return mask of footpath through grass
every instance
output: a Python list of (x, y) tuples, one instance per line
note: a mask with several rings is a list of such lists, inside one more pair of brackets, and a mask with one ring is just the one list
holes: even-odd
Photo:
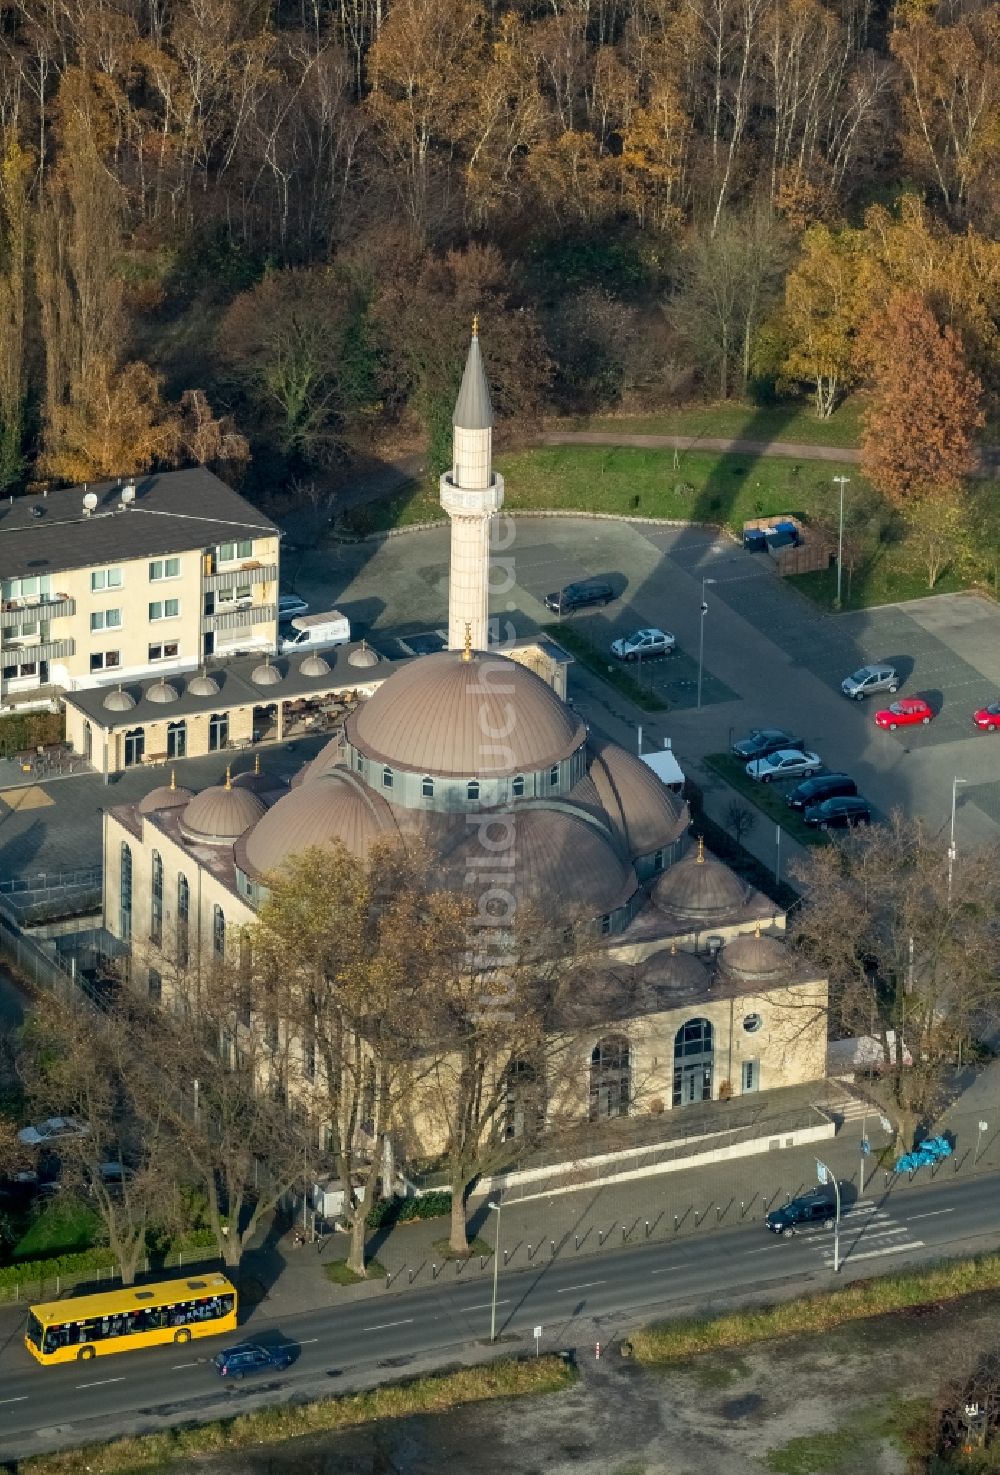
[(629, 1337), (636, 1360), (649, 1365), (667, 1364), (712, 1350), (744, 1346), (763, 1341), (822, 1331), (905, 1309), (1000, 1289), (1000, 1253), (948, 1262), (900, 1274), (859, 1281), (839, 1290), (802, 1297), (762, 1309), (734, 1312), (717, 1317), (695, 1318), (646, 1327)]
[(826, 836), (818, 830), (806, 826), (798, 812), (788, 807), (785, 796), (796, 784), (791, 780), (778, 784), (763, 784), (750, 779), (745, 771), (745, 762), (727, 753), (707, 755), (703, 761), (738, 793), (746, 798), (800, 844), (813, 846), (827, 844)]
[(464, 1368), (344, 1397), (266, 1408), (210, 1423), (174, 1429), (24, 1460), (18, 1464), (19, 1475), (130, 1475), (191, 1469), (193, 1462), (204, 1457), (320, 1433), (340, 1431), (388, 1419), (445, 1412), (462, 1405), (560, 1391), (576, 1381), (575, 1369), (555, 1356), (519, 1361), (505, 1360), (474, 1368)]

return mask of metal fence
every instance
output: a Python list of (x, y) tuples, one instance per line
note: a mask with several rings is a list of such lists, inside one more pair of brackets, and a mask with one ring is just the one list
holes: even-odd
[(0, 954), (7, 958), (17, 971), (35, 986), (54, 992), (63, 1002), (70, 1004), (79, 998), (79, 989), (71, 967), (67, 966), (53, 948), (51, 953), (37, 941), (23, 934), (17, 920), (4, 900), (0, 905)]
[(19, 921), (26, 923), (82, 915), (100, 909), (102, 893), (102, 874), (99, 866), (75, 871), (55, 873), (43, 873), (0, 881), (0, 895)]
[[(112, 1263), (103, 1269), (91, 1269), (79, 1274), (28, 1274), (24, 1280), (8, 1285), (0, 1285), (0, 1304), (32, 1303), (56, 1298), (84, 1287), (95, 1292), (124, 1284), (120, 1265)], [(148, 1257), (138, 1266), (136, 1281), (153, 1274), (158, 1277), (171, 1270), (207, 1270), (225, 1268), (221, 1257), (201, 1248), (171, 1252), (154, 1265)], [(45, 1262), (37, 1262), (43, 1268)]]

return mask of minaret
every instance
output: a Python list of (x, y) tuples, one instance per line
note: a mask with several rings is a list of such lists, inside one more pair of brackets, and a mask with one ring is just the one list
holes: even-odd
[(461, 386), (453, 415), (453, 466), (440, 479), (440, 501), (451, 520), (448, 648), (454, 651), (466, 648), (468, 630), (473, 650), (487, 650), (489, 638), (489, 592), (490, 522), (503, 503), (503, 477), (492, 472), (491, 453), (493, 414), (489, 389), (480, 353), (477, 317), (473, 319), (471, 340)]

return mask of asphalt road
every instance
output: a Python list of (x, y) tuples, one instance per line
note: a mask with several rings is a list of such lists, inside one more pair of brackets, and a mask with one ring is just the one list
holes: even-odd
[[(14, 1333), (0, 1352), (0, 1459), (17, 1459), (52, 1448), (163, 1427), (172, 1422), (210, 1419), (252, 1406), (332, 1393), (360, 1374), (381, 1381), (485, 1345), (490, 1334), (490, 1285), (460, 1281), (447, 1267), (437, 1287), (349, 1303), (334, 1312), (326, 1308), (275, 1324), (259, 1310), (244, 1330), (244, 1337), (293, 1347), (294, 1359), (286, 1373), (242, 1384), (222, 1384), (210, 1362), (221, 1343), (213, 1339), (50, 1368), (35, 1365)], [(607, 1319), (607, 1337), (652, 1317), (694, 1308), (719, 1310), (755, 1293), (832, 1284), (833, 1233), (817, 1228), (786, 1239), (764, 1233), (759, 1220), (693, 1240), (654, 1243), (573, 1258), (537, 1259), (534, 1269), (500, 1275), (497, 1309), (497, 1335), (510, 1347), (531, 1348), (534, 1327), (542, 1326), (544, 1348), (590, 1344), (596, 1319)], [(841, 1280), (868, 1275), (903, 1264), (1000, 1245), (1000, 1181), (995, 1174), (956, 1182), (943, 1171), (936, 1182), (848, 1205), (840, 1232)]]

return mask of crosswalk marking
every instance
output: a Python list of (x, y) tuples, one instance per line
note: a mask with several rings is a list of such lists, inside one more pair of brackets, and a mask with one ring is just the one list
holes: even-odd
[[(922, 1240), (912, 1240), (904, 1243), (887, 1246), (879, 1249), (860, 1253), (841, 1254), (841, 1263), (859, 1261), (893, 1254), (925, 1246)], [(832, 1266), (833, 1260), (832, 1251), (823, 1257), (825, 1263)]]

